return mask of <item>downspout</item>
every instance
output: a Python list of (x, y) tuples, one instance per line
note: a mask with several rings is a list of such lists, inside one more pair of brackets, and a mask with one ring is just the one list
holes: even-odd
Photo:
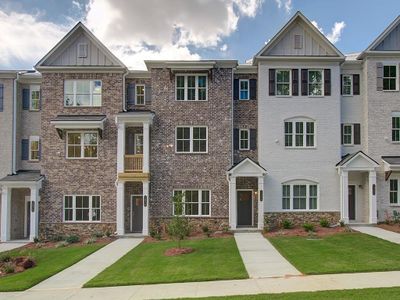
[(16, 77), (14, 80), (13, 85), (13, 100), (12, 121), (12, 174), (15, 175), (16, 173), (16, 133), (17, 105), (17, 87), (20, 75), (20, 72), (17, 72)]
[(124, 112), (127, 111), (126, 106), (126, 84), (125, 86), (126, 80), (126, 76), (129, 74), (129, 70), (127, 70), (123, 75), (123, 110)]

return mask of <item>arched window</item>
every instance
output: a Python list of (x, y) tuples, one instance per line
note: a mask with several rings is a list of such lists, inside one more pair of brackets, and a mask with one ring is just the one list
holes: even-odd
[(316, 129), (315, 122), (313, 119), (302, 117), (297, 117), (295, 118), (287, 119), (284, 123), (285, 147), (288, 148), (315, 148), (316, 144)]
[(282, 183), (282, 210), (317, 210), (319, 207), (319, 188), (318, 183), (312, 181), (306, 180), (293, 180), (293, 181)]

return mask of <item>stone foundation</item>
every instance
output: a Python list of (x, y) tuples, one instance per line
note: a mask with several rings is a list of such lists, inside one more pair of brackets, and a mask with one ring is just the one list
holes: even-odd
[[(200, 217), (198, 218), (188, 218), (190, 224), (192, 228), (192, 232), (202, 232), (202, 227), (207, 226), (211, 232), (229, 230), (229, 222), (228, 218), (212, 218)], [(150, 223), (149, 225), (150, 231), (155, 230), (160, 230), (163, 234), (167, 232), (167, 226), (169, 222), (172, 218), (150, 218)]]
[(337, 224), (340, 220), (340, 212), (325, 212), (317, 211), (315, 212), (270, 212), (264, 213), (264, 225), (266, 229), (275, 229), (281, 227), (284, 220), (289, 220), (296, 226), (300, 226), (306, 223), (311, 223), (315, 225), (319, 225), (320, 220), (324, 219), (328, 220), (331, 224)]
[(76, 235), (82, 237), (87, 237), (91, 236), (96, 233), (101, 233), (105, 234), (107, 233), (114, 234), (116, 231), (116, 223), (40, 223), (39, 228), (39, 237), (42, 239), (49, 239), (56, 236), (61, 236)]

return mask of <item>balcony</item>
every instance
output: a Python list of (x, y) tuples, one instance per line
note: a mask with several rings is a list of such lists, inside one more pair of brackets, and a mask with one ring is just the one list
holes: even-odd
[(124, 169), (125, 173), (142, 173), (143, 169), (143, 154), (136, 154), (132, 155), (125, 155), (124, 165)]

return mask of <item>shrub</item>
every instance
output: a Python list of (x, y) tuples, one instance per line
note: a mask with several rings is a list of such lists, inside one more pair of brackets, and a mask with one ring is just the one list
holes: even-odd
[(208, 237), (210, 237), (211, 233), (209, 227), (207, 225), (203, 225), (202, 228), (203, 233)]
[(229, 227), (227, 226), (223, 226), (222, 230), (224, 233), (228, 233), (229, 231)]
[(4, 264), (2, 268), (4, 272), (4, 273), (9, 274), (14, 273), (15, 271), (15, 266), (10, 262), (8, 262)]
[(34, 267), (36, 265), (34, 260), (32, 259), (34, 258), (30, 258), (30, 257), (28, 258), (24, 261), (22, 265), (24, 269), (28, 269)]
[(74, 243), (78, 243), (80, 240), (79, 236), (75, 235), (71, 235), (67, 237), (66, 237), (65, 241), (70, 244)]
[(12, 261), (11, 260), (11, 256), (7, 254), (2, 254), (4, 255), (0, 255), (0, 263), (4, 263)]
[(34, 242), (36, 244), (40, 242), (40, 239), (38, 237), (34, 237), (33, 243)]
[(282, 221), (282, 227), (285, 229), (289, 229), (293, 228), (293, 224), (292, 221), (291, 221), (287, 219), (286, 219)]
[(158, 240), (161, 240), (161, 227), (159, 226), (152, 226), (150, 230), (150, 235), (153, 239), (154, 238)]
[(55, 235), (51, 237), (51, 241), (55, 242), (59, 242), (63, 240), (64, 240), (64, 236), (60, 235)]
[(183, 209), (183, 195), (184, 194), (180, 193), (176, 195), (175, 195), (172, 200), (174, 204), (175, 214), (175, 215), (171, 221), (168, 225), (168, 233), (171, 237), (177, 241), (178, 248), (181, 248), (181, 241), (190, 234), (190, 227), (188, 219), (183, 217), (182, 215)]
[(94, 232), (92, 236), (96, 238), (102, 238), (104, 236), (103, 232), (95, 232), (95, 234)]
[(330, 225), (329, 221), (326, 219), (321, 219), (320, 222), (320, 226), (323, 227), (329, 227)]
[(65, 241), (60, 241), (62, 242), (58, 242), (55, 246), (56, 248), (60, 248), (65, 247), (69, 245), (69, 243)]
[(85, 239), (85, 244), (92, 244), (96, 243), (97, 240), (96, 237), (92, 237), (88, 238), (86, 241)]
[(111, 233), (108, 229), (105, 234), (108, 238), (109, 237), (111, 236)]
[(303, 227), (306, 232), (310, 232), (311, 230), (311, 232), (315, 230), (314, 225), (310, 223), (305, 223), (304, 222)]
[(344, 221), (342, 219), (339, 224), (340, 224), (340, 227), (344, 227), (345, 225)]

